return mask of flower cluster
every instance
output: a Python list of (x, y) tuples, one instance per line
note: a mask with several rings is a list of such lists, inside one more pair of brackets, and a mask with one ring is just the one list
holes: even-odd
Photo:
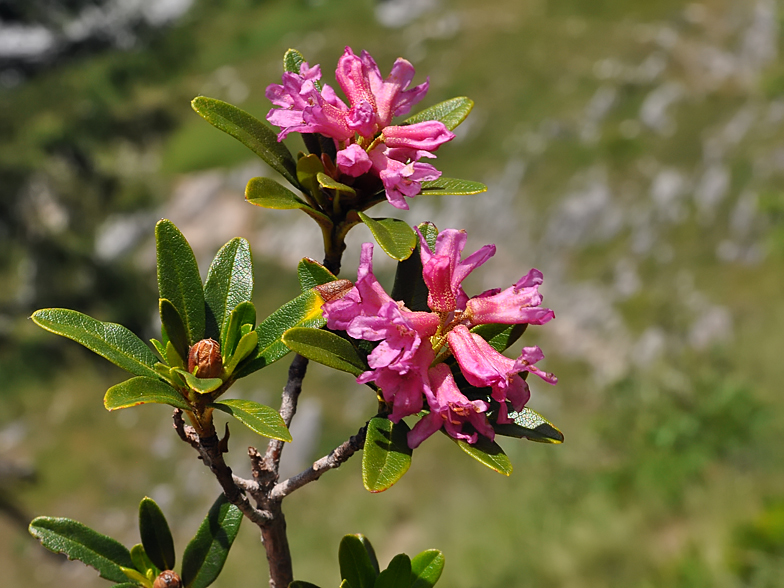
[[(408, 434), (409, 447), (413, 448), (442, 427), (452, 437), (474, 443), (480, 434), (492, 440), (495, 434), (487, 415), (491, 405), (483, 400), (469, 400), (460, 390), (449, 367), (443, 360), (453, 355), (466, 381), (472, 386), (491, 388), (490, 397), (498, 403), (496, 423), (509, 423), (507, 403), (516, 411), (522, 410), (531, 393), (521, 372), (530, 372), (553, 384), (557, 381), (553, 375), (540, 370), (534, 365), (544, 357), (539, 347), (525, 347), (517, 359), (506, 358), (470, 328), (483, 324), (544, 324), (554, 318), (553, 310), (539, 307), (543, 299), (537, 288), (542, 282), (542, 273), (533, 268), (510, 288), (490, 290), (469, 299), (460, 284), (466, 277), (495, 253), (495, 245), (487, 245), (461, 260), (466, 240), (466, 231), (449, 230), (439, 233), (433, 252), (420, 232), (420, 251), (430, 312), (412, 311), (390, 297), (378, 282), (372, 271), (372, 243), (363, 244), (357, 281), (344, 297), (324, 303), (323, 309), (329, 329), (342, 330), (355, 339), (380, 342), (368, 357), (369, 370), (358, 376), (358, 383), (374, 382), (392, 408), (390, 418), (394, 423), (427, 407), (428, 413)], [(470, 424), (473, 430), (464, 431), (464, 424)]]
[(401, 57), (396, 60), (388, 77), (382, 78), (377, 64), (365, 50), (358, 57), (348, 46), (338, 62), (336, 78), (349, 103), (343, 102), (329, 85), (320, 86), (321, 71), (318, 65), (311, 67), (306, 63), (301, 64), (299, 73), (283, 73), (283, 83), (268, 86), (266, 95), (276, 107), (267, 114), (267, 120), (282, 129), (278, 136), (279, 141), (291, 132), (317, 133), (334, 140), (337, 151), (335, 164), (339, 173), (355, 178), (371, 172), (382, 180), (388, 201), (397, 208), (408, 209), (405, 197), (413, 197), (421, 191), (421, 182), (438, 179), (441, 174), (433, 165), (419, 161), (424, 158), (435, 158), (434, 150), (455, 137), (441, 121), (428, 121), (402, 126), (391, 125), (392, 117), (404, 115), (427, 94), (429, 81), (408, 89), (415, 72), (412, 64)]

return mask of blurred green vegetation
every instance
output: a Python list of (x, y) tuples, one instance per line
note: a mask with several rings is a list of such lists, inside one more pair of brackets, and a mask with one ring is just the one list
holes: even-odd
[[(563, 446), (505, 442), (516, 471), (506, 480), (469, 459), (440, 436), (416, 452), (411, 470), (398, 485), (378, 496), (362, 490), (357, 459), (286, 500), (296, 577), (324, 585), (337, 580), (336, 549), (343, 533), (367, 534), (383, 559), (436, 546), (447, 554), (443, 585), (456, 587), (782, 587), (783, 414), (784, 232), (784, 65), (780, 27), (784, 8), (778, 0), (632, 1), (500, 0), (489, 5), (443, 0), (428, 11), (413, 1), (396, 28), (379, 24), (370, 0), (235, 0), (197, 3), (176, 25), (147, 34), (133, 47), (76, 54), (0, 92), (0, 277), (1, 460), (35, 467), (38, 479), (0, 485), (0, 496), (11, 496), (31, 515), (69, 516), (131, 543), (137, 500), (149, 493), (162, 505), (181, 543), (192, 534), (219, 489), (171, 429), (167, 411), (157, 406), (106, 414), (100, 397), (122, 375), (75, 345), (38, 330), (25, 318), (38, 307), (72, 307), (152, 337), (156, 298), (149, 243), (156, 217), (168, 215), (193, 242), (199, 258), (212, 255), (238, 221), (229, 215), (251, 173), (254, 155), (192, 113), (188, 102), (199, 93), (234, 102), (261, 119), (269, 108), (263, 89), (279, 80), (283, 51), (295, 46), (332, 81), (332, 68), (345, 45), (368, 49), (385, 73), (398, 55), (411, 59), (432, 85), (424, 106), (461, 94), (477, 102), (458, 140), (439, 151), (438, 167), (447, 175), (488, 182), (492, 190), (478, 199), (412, 201), (413, 221), (425, 210), (443, 229), (465, 219), (475, 247), (494, 239), (507, 283), (535, 265), (545, 272), (545, 298), (558, 317), (550, 326), (526, 332), (524, 344), (541, 344), (560, 383), (554, 388), (533, 383), (532, 406), (553, 421), (567, 436)], [(302, 459), (322, 456), (353, 433), (373, 410), (373, 398), (347, 376), (311, 366), (301, 412), (321, 415), (314, 446)], [(38, 586), (103, 586), (92, 571), (48, 557), (25, 532), (0, 519), (0, 565), (8, 585)], [(286, 215), (246, 208), (238, 227), (254, 246), (260, 317), (292, 297), (297, 279), (274, 260), (285, 253), (273, 230), (300, 231)], [(218, 586), (245, 586), (267, 582), (257, 532), (245, 525)], [(285, 359), (239, 387), (236, 394), (274, 405), (287, 371)], [(232, 430), (232, 468), (248, 471), (242, 447), (264, 443), (245, 431)], [(137, 239), (111, 256), (106, 248), (124, 237), (116, 222), (135, 228)], [(201, 186), (218, 185), (206, 201)]]

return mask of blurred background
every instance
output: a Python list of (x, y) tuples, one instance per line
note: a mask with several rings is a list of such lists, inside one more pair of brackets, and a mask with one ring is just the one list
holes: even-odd
[[(412, 468), (399, 484), (379, 496), (363, 491), (357, 458), (285, 501), (297, 579), (337, 586), (337, 547), (343, 533), (368, 534), (384, 564), (396, 553), (438, 547), (446, 553), (444, 588), (557, 587), (784, 587), (784, 360), (784, 61), (782, 57), (782, 3), (776, 0), (498, 0), (488, 3), (450, 0), (0, 0), (0, 513), (0, 567), (6, 586), (106, 586), (93, 570), (48, 554), (24, 529), (34, 515), (68, 516), (132, 545), (138, 541), (136, 506), (145, 494), (157, 500), (172, 523), (180, 553), (218, 493), (218, 485), (173, 432), (168, 410), (157, 405), (109, 414), (101, 404), (105, 389), (123, 379), (123, 372), (71, 342), (43, 332), (26, 319), (36, 308), (70, 307), (152, 337), (157, 329), (153, 226), (163, 216), (174, 221), (192, 243), (204, 273), (217, 248), (236, 235), (250, 240), (256, 265), (256, 303), (262, 318), (296, 293), (295, 263), (303, 256), (321, 257), (316, 226), (302, 213), (256, 209), (243, 202), (244, 185), (252, 176), (275, 175), (248, 150), (192, 113), (188, 102), (199, 93), (232, 102), (262, 119), (270, 107), (263, 89), (281, 80), (283, 52), (296, 47), (334, 84), (334, 66), (345, 45), (371, 51), (385, 76), (398, 55), (415, 63), (418, 84), (430, 75), (431, 89), (420, 108), (463, 94), (477, 103), (455, 140), (437, 153), (443, 175), (483, 181), (491, 188), (482, 196), (414, 199), (405, 220), (469, 229), (468, 252), (493, 241), (499, 250), (469, 285), (469, 293), (513, 283), (532, 266), (543, 270), (545, 302), (558, 319), (526, 333), (523, 344), (540, 344), (560, 382), (555, 388), (533, 380), (531, 405), (566, 433), (561, 447), (503, 439), (516, 471), (507, 479), (471, 460), (441, 435), (415, 452)], [(347, 376), (311, 365), (284, 467), (293, 474), (349, 437), (374, 410), (373, 395)], [(266, 585), (266, 562), (254, 527), (245, 524), (217, 587)], [(286, 359), (235, 386), (233, 394), (276, 406), (288, 363)], [(231, 464), (243, 476), (248, 470), (243, 448), (265, 441), (233, 426)], [(370, 237), (361, 226), (351, 233), (350, 249)], [(344, 262), (344, 277), (354, 277), (356, 252)], [(385, 203), (373, 211), (376, 216), (402, 216)], [(393, 264), (376, 259), (388, 285)], [(293, 152), (303, 149), (298, 136), (286, 140)]]

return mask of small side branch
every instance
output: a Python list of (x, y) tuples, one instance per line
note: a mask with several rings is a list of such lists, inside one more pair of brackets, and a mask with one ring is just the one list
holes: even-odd
[(364, 447), (367, 428), (367, 423), (353, 436), (336, 448), (328, 455), (318, 460), (308, 469), (276, 485), (270, 493), (270, 499), (279, 501), (292, 492), (311, 482), (318, 480), (326, 471), (337, 468), (350, 458), (353, 454)]
[(206, 438), (200, 438), (193, 427), (185, 424), (180, 410), (176, 410), (173, 417), (174, 427), (181, 439), (189, 444), (198, 451), (199, 457), (212, 472), (221, 486), (225, 495), (230, 502), (239, 508), (241, 512), (255, 524), (261, 527), (266, 526), (271, 521), (273, 514), (267, 511), (254, 508), (243, 492), (252, 486), (253, 482), (234, 476), (230, 468), (225, 462), (218, 437), (214, 434)]
[[(308, 363), (308, 359), (297, 354), (290, 365), (288, 375), (288, 379), (282, 394), (280, 413), (286, 426), (289, 427), (296, 412), (298, 399), (302, 389), (302, 383), (306, 373)], [(284, 442), (272, 439), (268, 444), (266, 452), (262, 462), (264, 471), (269, 474), (265, 478), (270, 480), (273, 485), (277, 480), (280, 460)]]

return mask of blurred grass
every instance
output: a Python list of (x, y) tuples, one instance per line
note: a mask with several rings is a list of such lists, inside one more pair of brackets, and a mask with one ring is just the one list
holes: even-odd
[[(425, 105), (457, 95), (469, 95), (477, 104), (466, 139), (440, 150), (438, 165), (447, 174), (485, 181), (497, 177), (512, 158), (525, 158), (525, 180), (513, 206), (537, 243), (581, 173), (602, 168), (616, 203), (628, 215), (649, 200), (647, 161), (682, 172), (693, 188), (703, 164), (705, 138), (747, 104), (764, 108), (782, 99), (782, 60), (771, 63), (751, 88), (728, 82), (712, 90), (695, 90), (673, 108), (674, 134), (622, 131), (661, 81), (698, 85), (671, 55), (665, 80), (651, 82), (608, 81), (595, 73), (604, 59), (635, 65), (662, 48), (640, 31), (674, 29), (681, 39), (728, 51), (738, 47), (740, 35), (728, 23), (751, 9), (746, 2), (709, 0), (700, 5), (716, 28), (703, 33), (685, 17), (687, 2), (503, 0), (487, 7), (455, 0), (399, 29), (384, 29), (373, 21), (373, 4), (366, 0), (303, 2), (233, 0), (218, 6), (201, 1), (178, 27), (131, 51), (87, 56), (42, 73), (17, 88), (0, 92), (0, 170), (9, 211), (31, 173), (48, 177), (71, 217), (67, 230), (40, 237), (35, 221), (25, 230), (12, 225), (2, 266), (4, 315), (10, 317), (0, 347), (4, 375), (1, 426), (23, 425), (23, 441), (4, 442), (6, 456), (36, 464), (39, 482), (15, 490), (30, 513), (73, 517), (133, 545), (135, 508), (143, 494), (154, 494), (172, 521), (180, 552), (217, 493), (217, 486), (171, 432), (166, 409), (151, 406), (109, 415), (101, 407), (102, 392), (122, 376), (70, 343), (38, 332), (23, 317), (35, 308), (20, 302), (21, 259), (41, 259), (35, 305), (73, 306), (145, 331), (155, 296), (152, 273), (131, 273), (132, 288), (115, 274), (138, 271), (133, 262), (97, 263), (92, 253), (95, 230), (110, 214), (161, 207), (181, 174), (250, 161), (252, 153), (203, 122), (187, 105), (201, 91), (228, 101), (239, 80), (249, 97), (241, 106), (261, 118), (268, 110), (263, 88), (280, 79), (280, 57), (290, 45), (301, 49), (311, 63), (322, 63), (326, 80), (344, 45), (368, 49), (385, 72), (398, 54), (415, 59), (418, 81), (430, 74), (432, 86)], [(637, 269), (643, 286), (627, 298), (613, 301), (627, 331), (637, 337), (653, 326), (669, 334), (665, 355), (650, 365), (633, 366), (609, 383), (593, 375), (603, 357), (576, 357), (547, 345), (546, 329), (525, 334), (525, 344), (541, 343), (561, 383), (554, 388), (535, 385), (532, 403), (566, 433), (564, 446), (504, 442), (516, 470), (508, 480), (481, 467), (439, 435), (415, 454), (412, 468), (400, 484), (378, 496), (361, 489), (358, 458), (286, 500), (296, 577), (326, 586), (338, 581), (336, 550), (343, 533), (363, 532), (374, 542), (383, 563), (397, 553), (439, 547), (448, 557), (442, 585), (463, 588), (507, 586), (622, 587), (781, 586), (780, 502), (784, 492), (782, 335), (782, 175), (756, 173), (760, 157), (779, 148), (782, 132), (754, 129), (726, 158), (733, 194), (759, 190), (767, 257), (752, 265), (718, 261), (715, 247), (730, 234), (731, 198), (719, 205), (713, 222), (700, 222), (689, 199), (684, 222), (657, 225), (659, 241), (673, 250), (671, 261), (640, 257)], [(320, 405), (323, 428), (313, 457), (324, 454), (353, 433), (373, 409), (373, 399), (346, 377), (311, 365), (306, 393)], [(29, 537), (0, 520), (0, 562), (7, 584), (35, 587), (103, 584), (75, 563), (52, 563)], [(563, 252), (558, 269), (573, 284), (613, 285), (617, 261), (629, 256), (629, 228)], [(694, 314), (679, 276), (691, 275), (694, 289), (734, 316), (733, 339), (696, 350), (685, 343)], [(246, 524), (218, 587), (266, 583), (266, 570), (256, 531)], [(284, 302), (296, 282), (256, 252), (260, 317)], [(603, 83), (618, 91), (595, 142), (580, 139), (588, 104)], [(284, 360), (237, 389), (237, 395), (273, 404), (287, 370)], [(232, 429), (232, 467), (246, 472), (243, 447), (263, 442), (235, 425)], [(539, 266), (547, 245), (512, 254)], [(448, 33), (452, 16), (461, 23), (456, 33)]]

